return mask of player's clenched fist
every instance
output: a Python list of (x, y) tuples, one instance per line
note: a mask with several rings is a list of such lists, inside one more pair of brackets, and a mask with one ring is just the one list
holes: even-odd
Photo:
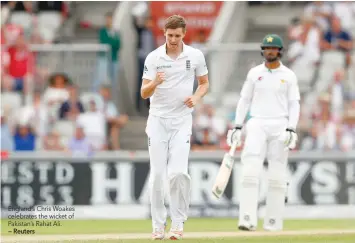
[(163, 72), (157, 72), (156, 76), (155, 81), (156, 82), (159, 84), (161, 84), (164, 80), (165, 82), (165, 73)]
[(198, 103), (199, 99), (197, 96), (193, 95), (188, 97), (184, 100), (185, 105), (186, 105), (190, 108), (194, 107), (197, 103)]

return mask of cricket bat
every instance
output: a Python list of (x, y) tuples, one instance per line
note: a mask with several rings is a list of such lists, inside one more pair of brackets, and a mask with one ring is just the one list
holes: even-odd
[(232, 145), (228, 153), (225, 153), (223, 160), (220, 167), (214, 184), (212, 189), (212, 193), (214, 194), (216, 198), (220, 198), (222, 196), (229, 181), (231, 173), (233, 168), (234, 162), (234, 154), (237, 147), (237, 142), (235, 141)]

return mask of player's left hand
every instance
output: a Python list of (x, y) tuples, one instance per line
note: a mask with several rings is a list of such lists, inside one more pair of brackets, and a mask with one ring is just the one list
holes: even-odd
[(190, 108), (194, 107), (198, 102), (199, 102), (200, 98), (194, 95), (188, 97), (184, 100), (184, 104), (188, 106)]
[(291, 149), (291, 150), (295, 148), (297, 143), (298, 137), (296, 133), (293, 129), (286, 129), (281, 135), (279, 138), (280, 141), (284, 143), (286, 147), (285, 150)]

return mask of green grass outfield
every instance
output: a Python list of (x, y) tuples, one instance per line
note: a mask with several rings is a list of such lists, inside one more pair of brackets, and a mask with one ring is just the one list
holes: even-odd
[[(235, 232), (238, 234), (236, 219), (227, 219), (213, 218), (195, 219), (191, 218), (185, 224), (184, 230), (187, 235), (194, 232), (206, 232), (205, 236), (201, 233), (201, 238), (189, 239), (184, 239), (183, 242), (214, 242), (218, 243), (223, 242), (233, 242), (237, 243), (241, 242), (260, 243), (349, 243), (355, 243), (355, 219), (329, 220), (285, 220), (284, 234), (289, 232), (293, 235), (280, 235), (276, 232), (267, 233), (265, 236), (258, 233), (263, 233), (262, 224), (260, 220), (258, 232), (243, 232), (239, 235), (235, 237), (230, 236), (226, 237), (221, 233), (220, 237), (217, 232)], [(11, 220), (1, 220), (1, 231), (3, 236), (8, 236), (3, 238), (3, 242), (26, 242), (21, 240), (11, 241), (6, 241), (7, 238), (22, 237), (35, 237), (40, 236), (48, 238), (51, 235), (79, 235), (95, 235), (99, 234), (106, 235), (102, 240), (71, 240), (70, 242), (96, 242), (111, 243), (115, 242), (140, 243), (151, 242), (149, 238), (151, 231), (151, 220), (145, 220), (60, 220), (61, 226), (19, 226), (15, 227), (9, 226)], [(18, 236), (10, 233), (14, 228), (30, 230), (35, 230), (35, 235)], [(110, 240), (108, 236), (114, 234), (119, 238), (119, 234), (131, 235), (130, 238), (134, 238), (135, 235), (141, 235), (137, 238), (148, 238), (146, 239), (138, 239)], [(345, 234), (331, 234), (335, 230), (352, 230), (353, 232)], [(320, 233), (314, 234), (308, 234), (307, 232), (316, 230), (329, 233), (329, 235)], [(69, 242), (64, 240), (56, 241), (51, 240), (41, 241), (37, 240), (31, 242)], [(22, 222), (34, 222), (30, 220), (16, 220), (17, 223)], [(207, 234), (211, 234), (215, 232), (214, 236), (210, 238)], [(291, 231), (300, 231), (295, 233)]]
[[(195, 239), (183, 239), (182, 242), (187, 243), (225, 243), (223, 242), (230, 243), (354, 243), (355, 234), (352, 235), (342, 236), (341, 237), (337, 236), (309, 236), (287, 237), (283, 236), (271, 237), (256, 237), (252, 238), (248, 237), (228, 238), (215, 238), (211, 239), (207, 238)], [(96, 242), (111, 243), (151, 243), (153, 240), (108, 240), (104, 241), (86, 241), (84, 242), (92, 243)]]

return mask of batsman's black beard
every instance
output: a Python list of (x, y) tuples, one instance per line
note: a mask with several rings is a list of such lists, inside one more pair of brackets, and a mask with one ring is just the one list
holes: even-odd
[(266, 58), (268, 57), (265, 58), (268, 63), (270, 63), (275, 62), (279, 60), (279, 58), (278, 57)]

